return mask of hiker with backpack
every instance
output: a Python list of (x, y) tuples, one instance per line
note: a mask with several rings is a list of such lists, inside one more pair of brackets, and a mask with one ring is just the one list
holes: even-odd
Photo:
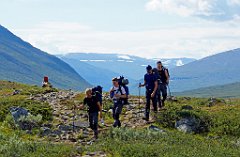
[(94, 94), (93, 96), (92, 90), (91, 88), (87, 88), (85, 91), (86, 97), (84, 99), (83, 105), (80, 106), (80, 109), (83, 109), (86, 104), (88, 107), (89, 124), (91, 129), (93, 130), (94, 134), (94, 138), (97, 139), (98, 137), (98, 120), (99, 114), (100, 112), (100, 117), (102, 117), (102, 108), (99, 100)]
[[(99, 84), (98, 86), (92, 88), (92, 95), (96, 97), (100, 103), (100, 104), (103, 109), (103, 95), (102, 97), (103, 93), (103, 86), (102, 88)], [(104, 122), (103, 118), (101, 116), (100, 118), (101, 124), (104, 125), (105, 125)]]
[(165, 104), (165, 100), (167, 99), (167, 87), (169, 83), (169, 79), (170, 77), (168, 69), (163, 66), (161, 61), (158, 61), (157, 64), (157, 68), (154, 68), (154, 73), (156, 76), (158, 80), (158, 88), (157, 97), (157, 101), (159, 105), (159, 109), (162, 109), (163, 108)]
[(121, 123), (119, 117), (120, 119), (120, 115), (122, 112), (123, 105), (127, 102), (124, 101), (127, 99), (127, 94), (125, 89), (122, 85), (121, 87), (121, 81), (123, 81), (117, 78), (113, 78), (112, 81), (113, 86), (110, 91), (110, 97), (112, 98), (114, 105), (112, 111), (114, 120), (113, 127), (121, 127)]
[(152, 68), (149, 64), (146, 68), (147, 72), (144, 76), (144, 84), (139, 84), (139, 87), (144, 87), (145, 85), (146, 89), (146, 102), (145, 113), (145, 117), (143, 119), (147, 121), (149, 121), (150, 107), (151, 100), (153, 105), (154, 111), (155, 112), (157, 112), (157, 102), (156, 97), (158, 86), (158, 82), (156, 76), (153, 72)]

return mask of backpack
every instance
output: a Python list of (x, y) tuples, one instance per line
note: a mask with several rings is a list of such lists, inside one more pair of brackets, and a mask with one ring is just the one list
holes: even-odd
[(170, 79), (170, 76), (169, 69), (163, 66), (164, 67), (162, 67), (164, 71), (167, 71), (167, 73)]
[[(159, 80), (160, 78), (161, 80), (161, 77), (159, 73), (157, 68), (155, 68), (154, 67), (153, 72)], [(162, 69), (162, 71), (166, 72), (164, 71), (167, 71), (167, 73), (170, 79), (170, 74), (168, 68), (167, 68), (163, 66)], [(165, 74), (166, 73), (164, 73), (164, 74)], [(166, 78), (166, 75), (165, 76)]]
[(99, 104), (102, 104), (102, 94), (103, 90), (102, 92), (103, 87), (99, 86), (95, 86), (97, 87), (92, 88), (92, 95), (96, 96), (97, 100), (101, 103)]
[(129, 90), (128, 86), (125, 85), (121, 86), (119, 86), (119, 90), (122, 96), (123, 94), (121, 88), (122, 87), (124, 88), (126, 92), (127, 98), (123, 98), (124, 104), (124, 105), (128, 105), (129, 104), (128, 99), (129, 94)]

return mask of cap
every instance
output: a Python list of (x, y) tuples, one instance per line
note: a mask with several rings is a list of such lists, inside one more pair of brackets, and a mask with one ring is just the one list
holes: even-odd
[(162, 62), (160, 61), (158, 61), (157, 64), (162, 64)]
[(113, 81), (117, 81), (118, 79), (119, 78), (115, 77), (111, 80)]

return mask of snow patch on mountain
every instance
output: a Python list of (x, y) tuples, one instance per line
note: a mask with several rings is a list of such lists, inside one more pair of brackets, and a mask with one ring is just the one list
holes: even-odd
[(176, 62), (176, 66), (183, 66), (185, 64), (181, 61), (183, 60), (177, 60)]
[(118, 55), (117, 57), (120, 59), (131, 60), (131, 58), (129, 56), (125, 55)]
[(106, 60), (88, 60), (91, 62), (106, 62)]

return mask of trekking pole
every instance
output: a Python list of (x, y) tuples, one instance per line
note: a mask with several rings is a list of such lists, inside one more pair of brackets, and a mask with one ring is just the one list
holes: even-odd
[(169, 94), (170, 94), (170, 98), (172, 98), (172, 96), (169, 84), (166, 86), (168, 86)]
[(140, 88), (141, 84), (140, 82), (139, 84), (139, 88), (138, 86), (139, 90), (139, 108), (140, 110), (140, 106), (141, 102), (140, 103), (141, 99), (141, 86)]
[(75, 124), (76, 110), (76, 106), (74, 102), (73, 110), (74, 114), (73, 115), (73, 125), (72, 123), (73, 128), (73, 132), (75, 132)]

